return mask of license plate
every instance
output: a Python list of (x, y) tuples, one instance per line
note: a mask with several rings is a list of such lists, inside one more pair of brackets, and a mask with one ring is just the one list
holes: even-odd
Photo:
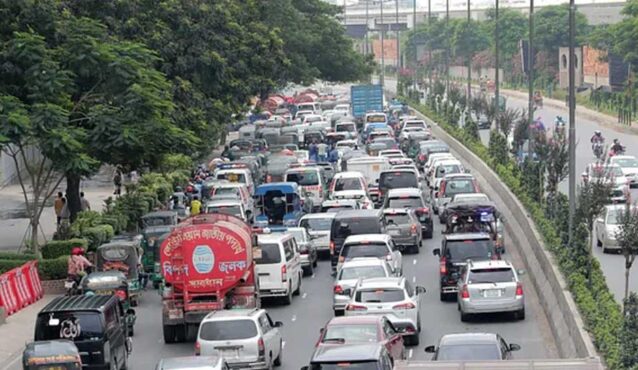
[(183, 311), (178, 309), (170, 309), (168, 313), (169, 319), (173, 320), (178, 319), (182, 319), (183, 317)]
[(74, 286), (74, 282), (68, 281), (64, 284), (65, 289), (69, 289), (73, 287)]
[(493, 289), (491, 290), (485, 290), (484, 292), (484, 296), (487, 298), (496, 298), (501, 296), (501, 290), (499, 289)]
[(389, 235), (399, 235), (400, 233), (400, 231), (396, 230), (390, 230), (388, 231)]

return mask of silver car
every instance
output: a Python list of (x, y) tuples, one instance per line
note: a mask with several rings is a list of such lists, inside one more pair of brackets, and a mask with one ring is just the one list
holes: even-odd
[(620, 217), (625, 211), (627, 206), (622, 204), (617, 205), (609, 205), (605, 207), (602, 213), (594, 222), (594, 227), (593, 225), (595, 239), (597, 246), (602, 248), (604, 254), (612, 250), (619, 250), (620, 246), (617, 240), (616, 233), (618, 232), (620, 225)]
[(156, 366), (156, 370), (228, 370), (229, 368), (224, 358), (218, 355), (214, 355), (210, 356), (199, 356), (177, 357), (161, 359)]
[(333, 308), (335, 316), (343, 315), (345, 306), (351, 299), (352, 290), (359, 279), (364, 279), (380, 277), (389, 277), (396, 276), (392, 267), (387, 261), (376, 258), (355, 258), (355, 259), (344, 263), (337, 274), (334, 285), (333, 292)]
[(305, 227), (313, 241), (316, 248), (319, 253), (323, 253), (327, 257), (329, 254), (330, 237), (332, 221), (335, 217), (336, 213), (331, 212), (329, 213), (318, 213), (308, 214), (300, 218), (299, 227)]
[(500, 312), (512, 312), (517, 319), (521, 320), (525, 318), (525, 308), (523, 288), (516, 270), (510, 262), (502, 260), (474, 261), (470, 260), (461, 273), (461, 277), (458, 281), (458, 306), (460, 313), (461, 321), (467, 321), (472, 314), (476, 314)]
[(394, 270), (400, 273), (402, 272), (402, 254), (396, 247), (395, 243), (389, 235), (381, 234), (361, 234), (348, 236), (345, 240), (338, 256), (337, 272), (345, 262), (356, 258), (365, 257), (373, 257), (386, 260), (389, 262)]
[(303, 271), (305, 276), (311, 276), (314, 272), (314, 270), (317, 266), (318, 257), (314, 242), (305, 228), (301, 227), (289, 227), (286, 232), (291, 233), (294, 237), (299, 248), (301, 265)]
[(405, 251), (409, 250), (413, 253), (419, 253), (422, 240), (422, 226), (414, 210), (407, 208), (388, 208), (383, 210), (383, 217), (387, 233), (391, 236), (395, 244), (400, 250)]

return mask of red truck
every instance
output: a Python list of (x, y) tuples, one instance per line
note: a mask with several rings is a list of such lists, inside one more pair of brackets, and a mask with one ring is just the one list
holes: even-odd
[(210, 311), (234, 308), (254, 308), (260, 305), (259, 291), (256, 285), (253, 250), (258, 245), (250, 227), (237, 217), (220, 214), (204, 214), (187, 219), (176, 227), (163, 242), (160, 249), (160, 263), (164, 284), (162, 291), (162, 308), (163, 334), (165, 343), (181, 342), (194, 339), (201, 321)]

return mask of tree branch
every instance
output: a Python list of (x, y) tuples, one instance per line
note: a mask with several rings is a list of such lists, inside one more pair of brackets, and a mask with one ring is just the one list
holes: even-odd
[(96, 83), (96, 84), (91, 87), (84, 95), (82, 95), (74, 105), (73, 109), (71, 110), (69, 115), (74, 114), (83, 102), (84, 100), (88, 99), (91, 95), (92, 92), (103, 82), (103, 78), (101, 76), (100, 78)]
[[(19, 183), (22, 189), (26, 207), (28, 212), (30, 213), (30, 217), (34, 217), (32, 216), (36, 213), (34, 211), (31, 215), (31, 208), (27, 193), (27, 190), (22, 177), (23, 175), (17, 158), (18, 154), (10, 145), (6, 147), (9, 151), (9, 155), (13, 160), (14, 164), (16, 167), (16, 172)], [(7, 151), (4, 152), (7, 153)]]

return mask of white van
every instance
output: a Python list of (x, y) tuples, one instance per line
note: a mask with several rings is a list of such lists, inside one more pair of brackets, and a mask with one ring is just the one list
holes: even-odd
[(223, 164), (219, 165), (213, 177), (217, 180), (226, 180), (232, 183), (240, 183), (245, 185), (249, 191), (250, 195), (254, 194), (254, 183), (250, 169), (240, 164)]
[(259, 281), (260, 297), (275, 297), (282, 298), (284, 304), (289, 305), (292, 301), (292, 296), (300, 294), (301, 288), (302, 272), (300, 252), (294, 237), (291, 233), (277, 234), (258, 234), (258, 242), (259, 250), (254, 257), (256, 264), (256, 271)]
[(327, 186), (324, 173), (322, 168), (318, 166), (305, 166), (301, 167), (296, 167), (286, 170), (283, 181), (297, 183), (301, 188), (303, 192), (309, 193), (309, 196), (312, 202), (313, 211), (319, 209), (322, 203), (326, 198)]
[(301, 103), (297, 104), (297, 110), (300, 111), (304, 111), (309, 110), (315, 112), (313, 113), (317, 113), (320, 111), (318, 103), (312, 102), (307, 102), (305, 103)]

